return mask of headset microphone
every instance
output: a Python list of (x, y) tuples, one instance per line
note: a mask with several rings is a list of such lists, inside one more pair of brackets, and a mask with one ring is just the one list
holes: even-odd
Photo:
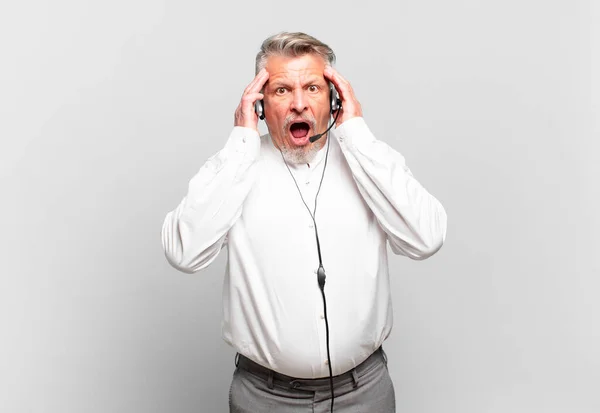
[(313, 143), (318, 140), (330, 130), (333, 125), (333, 123), (325, 132), (312, 136), (309, 139), (311, 143)]
[(339, 115), (340, 111), (341, 110), (338, 110), (335, 117), (334, 121), (331, 124), (327, 129), (327, 130), (322, 133), (315, 135), (311, 136), (309, 139), (310, 142), (313, 143), (319, 139), (327, 133), (335, 124)]
[(329, 96), (330, 100), (330, 114), (336, 113), (335, 118), (331, 125), (324, 132), (310, 137), (309, 140), (312, 144), (319, 139), (329, 131), (333, 126), (336, 122), (341, 111), (342, 107), (342, 103), (334, 86), (330, 83), (330, 92)]

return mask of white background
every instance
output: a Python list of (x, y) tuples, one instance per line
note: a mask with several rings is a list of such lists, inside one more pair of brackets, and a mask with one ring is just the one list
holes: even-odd
[(554, 0), (352, 2), (213, 2), (207, 6), (192, 0), (31, 1), (7, 3), (0, 6), (0, 164), (2, 201), (0, 205), (0, 411), (9, 413), (226, 412), (234, 352), (220, 339), (220, 296), (225, 253), (209, 268), (194, 275), (179, 273), (168, 265), (161, 249), (160, 231), (164, 217), (185, 196), (188, 182), (208, 157), (222, 147), (232, 127), (233, 114), (244, 87), (253, 79), (254, 57), (263, 39), (281, 30), (304, 31), (331, 45), (338, 56), (338, 70), (352, 82), (371, 130), (402, 153), (418, 180), (445, 205), (449, 217), (448, 238), (440, 253), (423, 263), (391, 256), (395, 326), (386, 344), (399, 412), (424, 413), (600, 412), (600, 263), (599, 254), (600, 14), (598, 1)]

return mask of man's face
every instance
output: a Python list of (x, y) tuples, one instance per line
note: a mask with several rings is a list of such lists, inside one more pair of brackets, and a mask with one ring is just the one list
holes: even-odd
[(325, 64), (324, 60), (318, 55), (307, 54), (299, 57), (272, 56), (267, 59), (266, 68), (270, 76), (264, 87), (265, 120), (274, 143), (287, 155), (287, 160), (298, 163), (309, 162), (317, 151), (325, 144), (325, 137), (311, 144), (308, 137), (326, 131), (330, 115), (329, 102), (329, 86), (323, 75)]

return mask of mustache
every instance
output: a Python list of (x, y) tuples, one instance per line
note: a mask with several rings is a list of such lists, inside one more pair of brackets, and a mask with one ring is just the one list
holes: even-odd
[(316, 130), (316, 120), (310, 116), (304, 115), (299, 116), (295, 115), (289, 115), (289, 116), (285, 118), (283, 127), (284, 131), (287, 131), (293, 122), (294, 123), (300, 121), (308, 123), (311, 127), (313, 131)]

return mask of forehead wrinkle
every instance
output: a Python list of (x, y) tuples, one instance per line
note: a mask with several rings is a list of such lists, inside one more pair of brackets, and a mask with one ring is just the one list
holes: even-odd
[(296, 57), (278, 56), (273, 56), (268, 59), (265, 66), (270, 75), (266, 85), (272, 86), (303, 87), (316, 82), (325, 82), (323, 71), (326, 66), (324, 62), (314, 55), (309, 54)]
[(296, 81), (296, 80), (309, 78), (310, 79), (323, 79), (324, 77), (322, 72), (316, 68), (303, 68), (305, 69), (282, 70), (275, 72), (269, 72), (269, 81), (275, 81), (279, 80), (290, 81)]

